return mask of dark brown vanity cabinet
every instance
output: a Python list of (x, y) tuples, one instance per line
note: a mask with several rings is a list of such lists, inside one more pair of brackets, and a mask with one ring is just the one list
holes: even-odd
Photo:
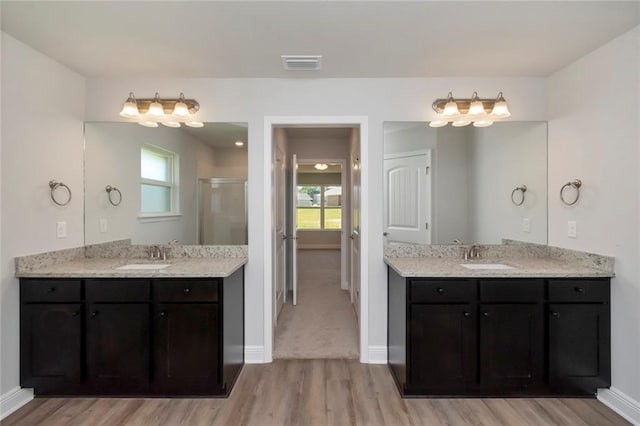
[(478, 396), (557, 395), (594, 395), (596, 388), (610, 386), (609, 279), (526, 279), (404, 278), (389, 269), (389, 305), (388, 352), (390, 369), (402, 395)]
[(83, 280), (21, 279), (21, 386), (35, 388), (36, 395), (200, 395), (227, 396), (244, 363), (244, 287), (243, 268), (228, 277), (223, 278), (145, 279), (89, 279)]

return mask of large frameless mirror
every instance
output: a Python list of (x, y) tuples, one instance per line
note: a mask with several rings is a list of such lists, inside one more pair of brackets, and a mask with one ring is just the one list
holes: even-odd
[(159, 244), (173, 242), (186, 245), (247, 245), (247, 141), (248, 131), (246, 123), (207, 123), (201, 128), (171, 128), (167, 127), (149, 128), (130, 123), (114, 122), (87, 122), (85, 128), (85, 245), (128, 239), (134, 244)]

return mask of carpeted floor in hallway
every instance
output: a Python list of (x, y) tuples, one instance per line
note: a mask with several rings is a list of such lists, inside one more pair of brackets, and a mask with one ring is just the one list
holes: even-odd
[(358, 358), (358, 326), (356, 317), (349, 298), (349, 292), (340, 289), (340, 250), (298, 250), (298, 302), (296, 306), (291, 305), (291, 297), (282, 309), (277, 323), (274, 352), (274, 358), (289, 359)]

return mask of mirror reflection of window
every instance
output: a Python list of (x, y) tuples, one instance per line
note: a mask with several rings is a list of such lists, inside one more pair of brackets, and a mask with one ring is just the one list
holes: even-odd
[(179, 158), (177, 154), (151, 145), (144, 145), (141, 150), (141, 214), (173, 214), (177, 213), (177, 204), (174, 200), (178, 199), (178, 188), (175, 181), (179, 162)]

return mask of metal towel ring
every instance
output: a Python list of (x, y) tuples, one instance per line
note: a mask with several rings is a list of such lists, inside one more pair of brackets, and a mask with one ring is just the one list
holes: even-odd
[[(568, 182), (562, 186), (562, 187), (560, 191), (560, 198), (563, 203), (570, 206), (576, 204), (576, 203), (579, 199), (580, 195), (580, 188), (582, 185), (581, 181), (579, 179), (575, 179), (575, 180)], [(575, 200), (571, 201), (573, 202), (568, 202), (564, 197), (564, 190), (569, 187), (573, 187), (576, 191), (576, 195)]]
[[(53, 180), (49, 182), (51, 200), (57, 205), (62, 206), (66, 206), (71, 201), (72, 197), (72, 193), (69, 187), (64, 183)], [(65, 188), (68, 193), (68, 197), (66, 201), (61, 202), (57, 200), (55, 196), (55, 191), (59, 188)]]
[[(514, 188), (511, 194), (511, 199), (512, 203), (516, 206), (520, 206), (524, 203), (525, 199), (525, 193), (527, 190), (527, 186), (525, 185), (524, 185)], [(521, 191), (522, 195), (520, 202), (516, 202), (516, 201), (514, 197), (516, 193), (516, 192)]]
[[(117, 188), (113, 186), (109, 185), (108, 184), (105, 188), (105, 189), (108, 194), (108, 199), (110, 203), (114, 206), (119, 206), (122, 200), (122, 195), (121, 191)], [(112, 195), (113, 191), (118, 193), (118, 201), (114, 202)]]

